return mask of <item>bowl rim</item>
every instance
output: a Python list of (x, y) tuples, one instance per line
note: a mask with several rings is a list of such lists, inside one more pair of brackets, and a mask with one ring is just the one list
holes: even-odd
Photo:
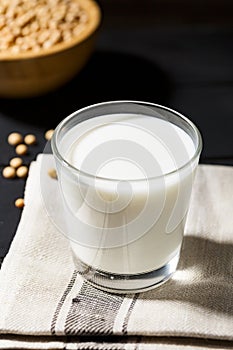
[(79, 44), (81, 44), (95, 33), (99, 28), (101, 24), (102, 18), (102, 10), (100, 4), (95, 0), (74, 0), (77, 2), (86, 10), (87, 9), (90, 19), (85, 26), (86, 26), (79, 36), (75, 36), (70, 40), (66, 42), (63, 41), (47, 49), (42, 49), (36, 52), (32, 51), (21, 52), (16, 54), (6, 51), (4, 52), (0, 52), (0, 61), (10, 61), (25, 60), (29, 59), (46, 57), (50, 55), (57, 54), (69, 49)]

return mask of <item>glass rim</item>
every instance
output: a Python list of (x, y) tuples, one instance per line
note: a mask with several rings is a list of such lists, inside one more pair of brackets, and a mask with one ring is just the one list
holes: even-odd
[[(88, 178), (91, 179), (108, 182), (131, 182), (135, 183), (155, 180), (160, 178), (169, 176), (174, 174), (184, 169), (197, 158), (200, 154), (202, 150), (203, 144), (202, 137), (200, 132), (196, 125), (188, 118), (181, 113), (175, 110), (165, 106), (151, 102), (134, 100), (112, 100), (110, 101), (100, 102), (83, 107), (77, 110), (70, 114), (61, 121), (56, 127), (54, 131), (53, 135), (51, 139), (51, 145), (52, 151), (54, 155), (59, 161), (62, 165), (69, 169), (73, 172)], [(181, 166), (173, 170), (160, 175), (139, 179), (125, 179), (109, 178), (93, 175), (89, 173), (83, 171), (75, 167), (66, 160), (64, 158), (59, 151), (57, 145), (57, 139), (60, 132), (63, 127), (72, 119), (79, 114), (83, 112), (94, 108), (113, 104), (138, 104), (152, 107), (161, 109), (169, 112), (175, 115), (188, 124), (192, 129), (195, 133), (197, 141), (197, 146), (193, 155), (190, 159)]]

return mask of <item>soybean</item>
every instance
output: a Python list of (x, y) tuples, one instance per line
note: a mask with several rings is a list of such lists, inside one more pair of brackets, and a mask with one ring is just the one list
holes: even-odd
[(20, 178), (25, 178), (28, 174), (28, 167), (26, 166), (20, 166), (16, 171), (16, 175)]
[(33, 134), (29, 134), (25, 136), (24, 139), (25, 144), (29, 145), (33, 145), (35, 144), (37, 140), (36, 141), (36, 136)]
[(4, 175), (2, 176), (8, 179), (12, 179), (15, 178), (16, 174), (16, 172), (15, 168), (14, 168), (11, 166), (6, 166), (3, 170), (2, 174)]
[(44, 137), (45, 135), (45, 139), (49, 141), (52, 137), (54, 132), (54, 131), (55, 130), (51, 129), (46, 131)]
[(30, 0), (9, 0), (0, 5), (0, 52), (10, 52), (16, 54), (30, 50), (34, 51), (47, 49), (62, 42), (68, 41), (73, 37), (77, 36), (84, 30), (84, 26), (88, 23), (89, 19), (87, 11), (80, 5), (78, 0), (71, 0), (67, 1), (61, 0), (38, 0), (34, 1)]
[(25, 155), (27, 153), (28, 149), (28, 147), (24, 144), (20, 144), (18, 145), (17, 145), (15, 150), (18, 155)]
[(20, 133), (16, 132), (14, 132), (8, 135), (8, 143), (13, 146), (15, 146), (19, 144), (23, 141), (23, 137)]
[(51, 168), (48, 170), (48, 174), (51, 178), (56, 179), (57, 179), (57, 173), (55, 169), (53, 168)]
[(18, 208), (23, 208), (24, 206), (24, 199), (22, 198), (17, 198), (15, 201), (15, 206)]
[(16, 169), (20, 167), (23, 163), (23, 160), (19, 157), (15, 157), (11, 159), (10, 162), (10, 166)]

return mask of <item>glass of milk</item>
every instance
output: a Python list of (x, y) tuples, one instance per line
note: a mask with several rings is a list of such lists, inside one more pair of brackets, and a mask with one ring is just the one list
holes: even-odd
[(117, 293), (133, 293), (148, 290), (158, 286), (166, 281), (175, 273), (179, 259), (194, 177), (202, 148), (202, 139), (197, 127), (188, 118), (169, 108), (149, 102), (125, 100), (105, 102), (88, 106), (77, 111), (67, 117), (56, 127), (52, 140), (52, 149), (56, 164), (60, 189), (63, 200), (63, 212), (66, 225), (65, 234), (69, 239), (75, 267), (83, 277), (98, 288)]

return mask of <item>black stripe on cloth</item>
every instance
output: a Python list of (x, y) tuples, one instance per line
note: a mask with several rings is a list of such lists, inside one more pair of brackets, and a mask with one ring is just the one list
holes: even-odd
[(134, 344), (106, 344), (102, 344), (98, 343), (92, 344), (93, 343), (89, 343), (87, 344), (80, 344), (75, 347), (75, 349), (72, 345), (72, 348), (70, 347), (69, 346), (64, 348), (63, 350), (98, 350), (138, 350), (138, 346)]
[(51, 331), (52, 335), (55, 335), (55, 328), (58, 317), (63, 304), (67, 296), (70, 292), (76, 280), (78, 272), (75, 270), (73, 273), (71, 278), (58, 304), (53, 317), (51, 324)]
[(122, 330), (123, 334), (127, 334), (127, 330), (129, 319), (134, 307), (137, 300), (139, 296), (139, 293), (136, 293), (133, 298), (127, 313), (123, 324)]
[(114, 325), (115, 319), (122, 303), (124, 299), (124, 295), (112, 294), (99, 290), (91, 285), (90, 283), (84, 282), (79, 293), (75, 299), (74, 297), (72, 304), (68, 313), (65, 325), (65, 334), (68, 335), (91, 334), (112, 334)]

